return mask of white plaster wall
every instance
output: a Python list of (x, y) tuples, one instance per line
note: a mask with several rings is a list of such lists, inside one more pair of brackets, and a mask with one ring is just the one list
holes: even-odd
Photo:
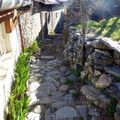
[(5, 114), (3, 114), (7, 112), (7, 105), (9, 98), (9, 97), (11, 90), (11, 86), (14, 79), (14, 73), (15, 63), (20, 53), (20, 36), (18, 26), (16, 26), (16, 28), (12, 31), (13, 32), (9, 34), (5, 34), (8, 36), (11, 49), (11, 50), (12, 51), (7, 54), (3, 56), (2, 61), (0, 65), (0, 72), (3, 73), (4, 73), (4, 75), (0, 74), (1, 75), (0, 78), (0, 105), (1, 103), (0, 108), (0, 120), (5, 120)]
[(48, 29), (49, 27), (48, 31), (49, 29), (48, 33), (51, 34), (53, 33), (54, 35), (54, 31), (59, 21), (61, 16), (61, 12), (64, 12), (64, 9), (58, 9), (60, 10), (56, 10), (54, 11), (53, 9), (53, 14), (51, 11), (50, 14), (50, 22), (48, 24)]

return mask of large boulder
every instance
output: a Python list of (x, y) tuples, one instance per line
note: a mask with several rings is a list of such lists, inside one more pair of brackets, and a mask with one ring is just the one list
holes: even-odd
[(81, 91), (82, 94), (86, 96), (86, 99), (94, 104), (99, 107), (106, 109), (106, 108), (110, 101), (110, 99), (109, 99), (103, 94), (93, 87), (93, 86), (90, 85), (86, 85), (82, 87), (80, 91)]
[(102, 74), (99, 79), (95, 84), (97, 88), (104, 88), (102, 89), (109, 87), (110, 86), (112, 82), (112, 78), (110, 77), (106, 74)]

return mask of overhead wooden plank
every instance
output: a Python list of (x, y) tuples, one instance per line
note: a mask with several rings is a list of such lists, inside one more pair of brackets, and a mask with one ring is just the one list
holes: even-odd
[(4, 20), (5, 27), (6, 31), (6, 33), (11, 33), (12, 31), (15, 27), (17, 23), (18, 18), (17, 11), (15, 9), (13, 15), (11, 18)]

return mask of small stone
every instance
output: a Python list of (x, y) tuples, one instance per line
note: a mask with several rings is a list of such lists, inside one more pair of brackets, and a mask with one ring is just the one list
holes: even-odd
[(111, 77), (110, 77), (106, 74), (102, 74), (99, 79), (95, 84), (97, 88), (106, 88), (110, 86), (112, 81)]
[(89, 113), (89, 115), (98, 117), (99, 115), (99, 114), (96, 109), (90, 108)]
[(52, 56), (41, 56), (41, 59), (45, 59), (49, 60), (50, 59), (54, 59), (56, 57)]
[(42, 109), (40, 105), (38, 105), (34, 107), (33, 112), (39, 114), (40, 114)]
[(59, 87), (60, 86), (60, 82), (59, 81), (55, 81), (54, 83), (56, 87)]
[(67, 71), (64, 76), (68, 76), (72, 73), (70, 71)]
[(36, 81), (34, 82), (32, 82), (29, 86), (29, 93), (34, 92), (36, 89), (37, 91), (37, 89), (40, 85), (40, 83)]
[(84, 71), (82, 71), (81, 74), (81, 78), (84, 79), (86, 75)]
[(76, 110), (74, 108), (67, 106), (65, 107), (63, 107), (57, 110), (55, 114), (56, 114), (56, 120), (73, 120), (77, 118), (79, 118), (79, 117)]
[(72, 94), (68, 93), (68, 94), (64, 96), (64, 100), (68, 102), (70, 104), (74, 104), (74, 100)]
[(58, 109), (62, 107), (67, 105), (67, 101), (59, 101), (57, 102), (56, 102), (52, 104), (52, 108), (53, 110)]
[(93, 75), (96, 77), (100, 76), (101, 74), (101, 72), (99, 70), (95, 70)]
[(41, 118), (40, 114), (34, 113), (35, 112), (30, 112), (27, 116), (27, 120), (40, 120)]
[(63, 66), (60, 68), (60, 70), (64, 75), (67, 71), (67, 67)]
[(64, 84), (66, 82), (66, 78), (65, 77), (61, 77), (60, 80), (60, 82)]
[(76, 108), (79, 113), (80, 114), (83, 119), (84, 117), (84, 120), (87, 120), (87, 107), (84, 105), (77, 105)]
[(109, 104), (110, 100), (111, 99), (109, 99), (103, 94), (93, 87), (94, 86), (89, 85), (85, 85), (80, 89), (82, 90), (80, 90), (82, 94), (86, 96), (86, 99), (94, 104), (99, 107), (106, 109), (106, 106)]
[(62, 92), (66, 92), (68, 89), (68, 85), (63, 85), (58, 89)]
[(67, 79), (71, 81), (76, 82), (77, 81), (77, 77), (75, 75), (71, 74), (68, 76), (67, 75)]
[(84, 71), (86, 75), (91, 74), (93, 74), (93, 70), (91, 66), (92, 65), (88, 65), (90, 64), (86, 62), (84, 67)]

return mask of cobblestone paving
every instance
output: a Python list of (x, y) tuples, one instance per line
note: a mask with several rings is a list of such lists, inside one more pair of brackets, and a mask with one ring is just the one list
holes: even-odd
[(86, 120), (86, 107), (82, 105), (76, 105), (74, 99), (74, 98), (69, 90), (69, 86), (65, 84), (66, 79), (71, 76), (72, 78), (70, 79), (75, 79), (75, 75), (74, 77), (71, 72), (67, 69), (67, 67), (63, 65), (63, 61), (55, 58), (51, 60), (52, 59), (46, 58), (49, 60), (36, 59), (38, 60), (33, 59), (30, 67), (31, 71), (30, 75), (30, 79), (28, 83), (28, 93), (30, 97), (31, 101), (30, 102), (30, 111), (27, 116), (27, 120), (80, 120), (83, 118)]

